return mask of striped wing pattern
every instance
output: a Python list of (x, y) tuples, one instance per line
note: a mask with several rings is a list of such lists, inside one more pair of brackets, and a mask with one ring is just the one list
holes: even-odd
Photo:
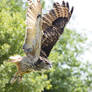
[(58, 40), (60, 36), (63, 32), (66, 24), (68, 23), (73, 11), (73, 6), (71, 10), (69, 8), (69, 4), (64, 2), (64, 0), (61, 5), (57, 2), (56, 1), (53, 5), (53, 9), (49, 11), (49, 13), (43, 15), (42, 22), (43, 35), (42, 40), (41, 47), (41, 51), (40, 55), (46, 57), (48, 57), (51, 51), (51, 50)]
[(26, 21), (26, 26), (27, 24), (26, 31), (25, 42), (23, 46), (24, 51), (28, 57), (32, 57), (32, 56), (36, 57), (34, 56), (39, 57), (40, 53), (41, 43), (42, 32), (41, 25), (42, 27), (41, 22), (41, 10), (42, 12), (41, 7), (40, 0), (36, 0), (38, 1), (35, 3), (32, 2), (32, 0), (28, 0), (28, 2), (29, 6), (27, 10)]

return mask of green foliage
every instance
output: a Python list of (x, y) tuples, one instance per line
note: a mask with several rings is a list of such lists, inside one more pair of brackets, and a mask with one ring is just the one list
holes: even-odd
[[(24, 34), (25, 26), (24, 18), (21, 12), (23, 12), (23, 11), (22, 9), (20, 13), (16, 8), (13, 7), (12, 2), (14, 2), (16, 4), (13, 0), (11, 0), (11, 2), (7, 0), (2, 0), (0, 4), (1, 8), (0, 9), (1, 9), (0, 14), (0, 52), (3, 52), (1, 53), (0, 54), (0, 63), (1, 63), (11, 55), (16, 54), (21, 54), (23, 53), (22, 48)], [(16, 12), (14, 11), (10, 11), (14, 8), (16, 11)], [(21, 47), (21, 51), (20, 49)], [(12, 7), (9, 7), (10, 6)], [(25, 11), (24, 12), (25, 14)]]
[(55, 47), (54, 47), (52, 52), (51, 53), (50, 57), (49, 57), (52, 62), (53, 60), (54, 65), (53, 72), (52, 71), (49, 75), (50, 80), (51, 78), (52, 89), (49, 91), (47, 92), (87, 92), (87, 88), (88, 86), (86, 82), (87, 82), (87, 80), (85, 81), (86, 80), (81, 78), (84, 77), (83, 75), (82, 77), (82, 73), (84, 73), (84, 75), (85, 75), (85, 71), (86, 73), (88, 72), (83, 69), (86, 69), (87, 71), (87, 68), (83, 68), (83, 63), (78, 59), (79, 55), (83, 52), (83, 48), (81, 47), (81, 43), (83, 43), (85, 38), (83, 36), (82, 38), (80, 34), (79, 34), (74, 31), (73, 31), (66, 29), (65, 32), (57, 43)]
[(50, 88), (51, 87), (50, 82), (51, 81), (47, 80), (47, 75), (43, 73), (38, 72), (37, 74), (37, 72), (33, 72), (29, 74), (25, 74), (23, 79), (21, 83), (16, 82), (15, 84), (11, 85), (10, 82), (11, 77), (13, 77), (14, 72), (16, 72), (15, 66), (13, 64), (5, 63), (2, 65), (1, 64), (0, 71), (0, 86), (1, 84), (0, 88), (0, 92), (41, 92), (42, 89), (43, 91), (45, 86), (46, 87)]
[[(79, 57), (84, 50), (82, 46), (80, 45), (84, 43), (86, 39), (82, 36), (74, 31), (73, 31), (66, 29), (63, 35), (62, 35), (57, 43), (53, 49), (49, 57), (49, 60), (53, 62), (53, 67), (50, 71), (44, 72), (33, 72), (24, 75), (23, 80), (20, 84), (17, 81), (16, 83), (12, 85), (10, 84), (10, 80), (15, 72), (16, 72), (16, 68), (14, 64), (10, 63), (7, 62), (9, 56), (16, 54), (24, 55), (22, 48), (23, 42), (24, 42), (25, 26), (25, 12), (26, 6), (25, 8), (26, 3), (21, 0), (0, 0), (0, 92), (42, 92), (87, 92), (87, 90), (90, 86), (92, 79), (92, 74), (90, 71), (91, 68), (92, 70), (92, 66), (88, 64), (83, 64), (79, 58)], [(43, 8), (45, 4), (43, 0), (42, 2)]]

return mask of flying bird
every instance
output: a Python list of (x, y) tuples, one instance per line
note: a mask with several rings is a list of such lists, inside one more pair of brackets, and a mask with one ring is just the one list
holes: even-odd
[(53, 47), (56, 43), (58, 40), (60, 36), (64, 31), (64, 29), (66, 25), (69, 21), (73, 12), (73, 6), (70, 10), (68, 1), (66, 4), (63, 0), (62, 3), (63, 4), (61, 4), (57, 2), (53, 3), (53, 8), (46, 14), (42, 14), (42, 7), (40, 1), (41, 0), (37, 0), (34, 4), (32, 1), (33, 0), (28, 0), (28, 4), (29, 4), (27, 11), (26, 18), (26, 31), (24, 45), (23, 44), (24, 53), (27, 55), (23, 57), (18, 55), (19, 56), (11, 56), (10, 58), (10, 62), (12, 62), (16, 63), (17, 68), (18, 72), (16, 72), (14, 76), (11, 80), (10, 82), (13, 83), (18, 79), (20, 81), (22, 78), (23, 74), (28, 73), (32, 71), (39, 71), (44, 69), (46, 70), (50, 68), (51, 68), (52, 64), (51, 63), (48, 59), (48, 57)]

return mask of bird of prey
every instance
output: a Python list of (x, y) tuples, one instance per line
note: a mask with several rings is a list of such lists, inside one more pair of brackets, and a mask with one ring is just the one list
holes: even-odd
[(23, 47), (24, 51), (26, 55), (26, 56), (23, 57), (18, 55), (19, 56), (11, 56), (10, 58), (10, 62), (15, 62), (17, 67), (18, 71), (11, 80), (11, 83), (13, 83), (17, 80), (15, 79), (21, 80), (23, 74), (33, 71), (39, 71), (44, 69), (48, 69), (51, 68), (52, 65), (50, 61), (49, 63), (48, 57), (54, 45), (55, 45), (59, 38), (62, 33), (63, 33), (65, 26), (69, 21), (73, 12), (73, 6), (70, 10), (68, 1), (66, 4), (63, 0), (62, 3), (63, 4), (61, 4), (57, 2), (53, 3), (53, 8), (46, 14), (42, 14), (42, 9), (41, 5), (40, 0), (38, 0), (34, 3), (33, 4), (32, 0), (28, 0), (28, 4), (29, 4), (27, 11), (26, 18), (26, 30), (25, 41)]

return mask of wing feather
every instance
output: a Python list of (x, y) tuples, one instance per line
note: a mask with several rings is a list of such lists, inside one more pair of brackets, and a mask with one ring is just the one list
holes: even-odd
[(28, 0), (29, 8), (28, 6), (26, 17), (26, 26), (27, 24), (26, 31), (25, 42), (23, 46), (24, 52), (25, 52), (27, 56), (34, 56), (39, 57), (40, 53), (41, 43), (42, 32), (41, 25), (41, 17), (38, 15), (41, 15), (41, 11), (42, 11), (41, 7), (40, 0), (36, 0), (38, 1), (35, 3), (32, 2), (32, 0)]
[(40, 55), (46, 57), (48, 57), (53, 47), (56, 43), (58, 40), (60, 36), (63, 32), (66, 24), (68, 23), (71, 16), (73, 12), (73, 6), (70, 12), (69, 8), (69, 4), (64, 2), (64, 0), (61, 5), (57, 2), (53, 4), (53, 9), (49, 11), (49, 13), (44, 15), (42, 19), (42, 25), (43, 33), (44, 33), (42, 38), (42, 42)]

